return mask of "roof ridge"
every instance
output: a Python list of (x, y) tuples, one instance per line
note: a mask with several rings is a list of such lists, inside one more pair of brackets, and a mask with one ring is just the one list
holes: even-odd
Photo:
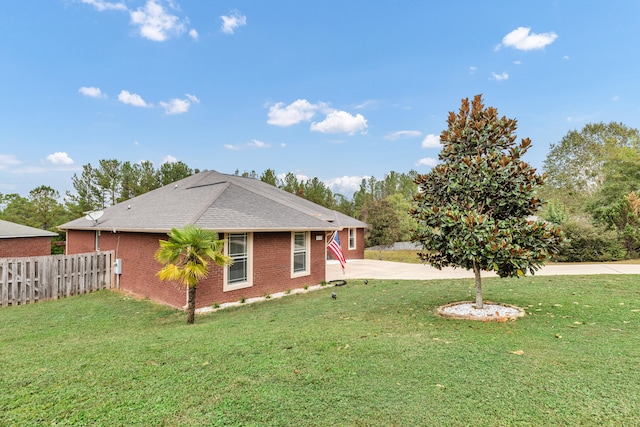
[[(253, 193), (274, 201), (277, 201), (289, 207), (309, 216), (322, 219), (328, 222), (326, 217), (335, 217), (334, 210), (313, 202), (302, 197), (255, 178), (247, 178), (261, 183), (264, 188), (269, 188), (269, 195), (265, 195), (265, 192), (258, 191), (255, 186), (247, 185), (246, 181), (234, 180), (234, 183)], [(323, 211), (327, 212), (332, 214), (323, 214)]]
[[(195, 224), (203, 215), (213, 205), (217, 199), (224, 191), (224, 189), (219, 193), (214, 194), (209, 198), (209, 203), (205, 203), (203, 206), (193, 217), (191, 224)], [(229, 187), (230, 184), (229, 181), (223, 181), (225, 182), (215, 183), (215, 185), (220, 184), (224, 185), (225, 189)], [(207, 185), (199, 185), (185, 188), (188, 190), (194, 188), (203, 187)]]

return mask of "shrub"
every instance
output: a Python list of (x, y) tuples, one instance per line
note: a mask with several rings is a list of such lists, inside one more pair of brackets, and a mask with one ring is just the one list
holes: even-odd
[(610, 230), (606, 230), (602, 227), (597, 227), (587, 223), (575, 221), (568, 221), (561, 226), (564, 233), (565, 239), (564, 245), (560, 252), (556, 257), (556, 261), (567, 262), (604, 261), (611, 261), (623, 259), (627, 256), (627, 252), (618, 238), (617, 233)]

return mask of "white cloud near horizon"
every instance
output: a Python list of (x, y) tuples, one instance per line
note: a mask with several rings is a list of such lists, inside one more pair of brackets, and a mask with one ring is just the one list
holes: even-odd
[(162, 162), (162, 164), (169, 163), (174, 163), (178, 162), (178, 159), (174, 156), (170, 154), (169, 154), (165, 156)]
[(221, 31), (226, 34), (234, 34), (235, 30), (240, 27), (246, 25), (246, 16), (241, 14), (238, 10), (233, 10), (229, 16), (220, 16), (221, 20), (222, 20)]
[(432, 167), (436, 165), (437, 165), (437, 159), (431, 158), (432, 157), (427, 157), (419, 160), (416, 164), (416, 166), (428, 166)]
[(15, 155), (5, 154), (0, 154), (0, 170), (4, 169), (9, 166), (22, 164), (21, 163)]
[(557, 37), (558, 37), (556, 33), (552, 31), (550, 32), (537, 34), (531, 32), (531, 28), (527, 27), (519, 27), (509, 33), (502, 39), (502, 43), (495, 47), (497, 51), (503, 46), (512, 47), (516, 49), (525, 51), (542, 49), (554, 42)]
[(153, 105), (147, 104), (141, 96), (137, 94), (131, 93), (123, 89), (118, 96), (118, 100), (124, 104), (131, 105), (137, 107), (149, 107)]
[(269, 108), (267, 123), (273, 125), (284, 127), (287, 127), (305, 121), (310, 121), (314, 116), (318, 110), (325, 107), (325, 103), (312, 104), (305, 99), (299, 99), (286, 106), (283, 102), (279, 102)]
[(419, 131), (411, 130), (400, 130), (402, 131), (397, 131), (387, 134), (384, 138), (388, 140), (395, 140), (413, 138), (421, 136), (423, 134)]
[(101, 89), (97, 87), (86, 87), (82, 86), (78, 91), (80, 93), (85, 96), (86, 96), (94, 98), (105, 98), (108, 96), (104, 93), (102, 93)]
[(324, 133), (346, 133), (353, 136), (356, 132), (365, 133), (368, 126), (367, 121), (361, 114), (357, 114), (354, 116), (345, 111), (334, 111), (329, 113), (323, 121), (317, 122), (312, 122), (309, 130)]
[(441, 148), (442, 144), (439, 136), (434, 134), (430, 134), (426, 135), (421, 144), (423, 149), (424, 148)]
[(255, 139), (252, 139), (249, 143), (235, 144), (224, 144), (223, 147), (229, 150), (235, 151), (239, 151), (245, 148), (259, 148), (257, 149), (268, 148), (272, 146), (263, 141)]
[(369, 179), (369, 176), (343, 176), (341, 177), (333, 178), (325, 181), (325, 183), (333, 193), (340, 194), (346, 197), (352, 196), (351, 195), (360, 189), (360, 186), (363, 179)]
[(74, 162), (72, 158), (65, 152), (55, 152), (51, 154), (49, 154), (45, 159), (55, 165), (70, 165), (74, 164)]

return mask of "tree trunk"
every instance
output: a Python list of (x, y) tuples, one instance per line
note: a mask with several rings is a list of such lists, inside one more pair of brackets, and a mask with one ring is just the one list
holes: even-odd
[(475, 294), (476, 292), (475, 301), (475, 305), (476, 309), (483, 309), (482, 287), (480, 269), (474, 261), (475, 288)]
[(187, 315), (187, 324), (194, 324), (195, 317), (196, 299), (196, 286), (188, 288), (188, 294), (187, 311), (186, 309)]

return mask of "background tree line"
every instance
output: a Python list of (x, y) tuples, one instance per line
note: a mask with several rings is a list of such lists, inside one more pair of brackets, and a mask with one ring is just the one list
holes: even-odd
[(558, 260), (566, 261), (607, 261), (638, 257), (640, 250), (640, 132), (621, 123), (611, 122), (588, 124), (581, 129), (568, 132), (559, 143), (552, 145), (544, 163), (544, 169), (547, 175), (546, 185), (541, 189), (541, 196), (549, 201), (543, 212), (545, 219), (561, 226), (567, 240)]
[[(539, 196), (548, 202), (541, 212), (544, 219), (560, 226), (567, 240), (558, 259), (569, 261), (603, 261), (638, 257), (640, 252), (640, 132), (621, 123), (589, 123), (580, 130), (571, 130), (557, 144), (552, 144), (542, 167), (547, 176), (545, 185), (539, 190)], [(184, 178), (198, 172), (181, 162), (165, 163), (156, 169), (151, 162), (132, 163), (106, 158), (95, 165), (83, 165), (82, 172), (72, 177), (73, 192), (67, 191), (63, 197), (53, 188), (43, 185), (30, 191), (26, 197), (16, 194), (0, 194), (0, 219), (57, 232), (56, 226), (83, 215), (88, 211), (102, 209)], [(412, 170), (406, 173), (392, 171), (380, 179), (373, 177), (363, 179), (351, 198), (335, 193), (319, 178), (299, 179), (291, 172), (279, 177), (272, 168), (259, 173), (235, 170), (235, 174), (258, 179), (318, 204), (364, 221), (371, 226), (366, 241), (367, 246), (388, 246), (397, 241), (409, 241), (417, 222), (409, 213), (418, 190), (415, 180), (418, 174)]]
[(104, 208), (155, 189), (191, 175), (196, 172), (182, 162), (164, 163), (155, 169), (151, 162), (132, 163), (119, 161), (115, 159), (99, 160), (97, 167), (89, 164), (83, 166), (81, 174), (73, 174), (72, 183), (75, 192), (67, 191), (63, 198), (57, 190), (49, 186), (43, 185), (33, 189), (25, 198), (17, 193), (7, 194), (0, 193), (0, 219), (16, 223), (59, 233), (52, 243), (52, 253), (62, 253), (63, 247), (56, 242), (63, 242), (66, 236), (55, 227), (61, 224), (82, 216), (87, 212)]

